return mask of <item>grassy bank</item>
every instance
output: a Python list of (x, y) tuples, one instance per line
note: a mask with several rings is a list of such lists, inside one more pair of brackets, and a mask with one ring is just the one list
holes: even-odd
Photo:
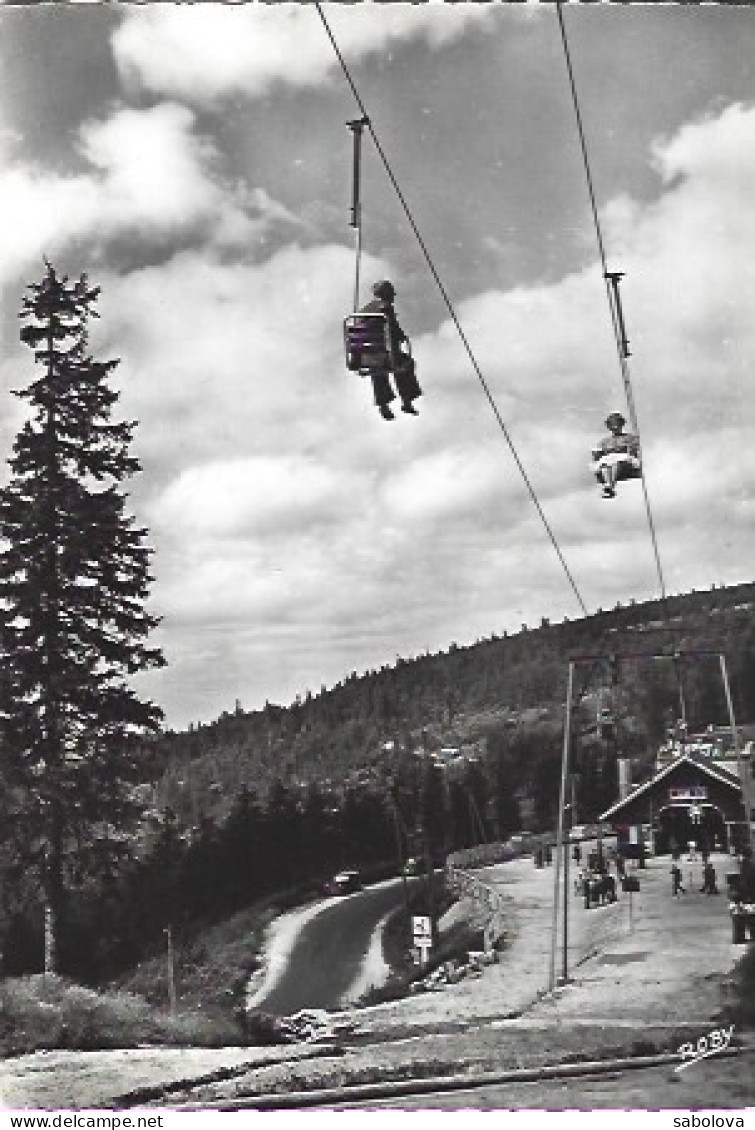
[[(167, 945), (163, 951), (145, 960), (112, 983), (95, 989), (81, 986), (64, 977), (27, 976), (0, 981), (0, 1057), (53, 1048), (74, 1049), (121, 1048), (144, 1044), (214, 1046), (246, 1044), (247, 1040), (240, 1018), (248, 978), (258, 969), (265, 929), (276, 916), (317, 896), (319, 891), (309, 884), (255, 904), (219, 923), (185, 933), (173, 930), (172, 950), (176, 1005), (175, 1016), (171, 1016)], [(384, 877), (385, 864), (365, 876), (369, 881)]]
[(5, 1058), (44, 1049), (69, 1049), (86, 1050), (129, 1047), (141, 1044), (160, 1044), (218, 1046), (227, 1042), (222, 1028), (204, 1019), (200, 1013), (185, 1014), (174, 1017), (151, 1006), (143, 998), (124, 992), (97, 992), (60, 977), (40, 974), (6, 980), (0, 984), (0, 1056)]
[(176, 997), (176, 1016), (170, 1015), (167, 952), (150, 958), (112, 984), (95, 989), (81, 986), (64, 977), (35, 975), (0, 981), (0, 1056), (17, 1055), (41, 1049), (63, 1048), (87, 1050), (153, 1044), (220, 1046), (246, 1042), (237, 1016), (247, 981), (259, 963), (259, 952), (266, 924), (292, 902), (290, 893), (276, 905), (271, 901), (247, 909), (186, 939), (173, 936), (173, 956)]
[[(281, 907), (268, 903), (239, 912), (223, 922), (208, 928), (187, 939), (173, 938), (173, 959), (177, 1014), (195, 1014), (225, 1033), (231, 1043), (243, 1039), (237, 1016), (247, 981), (259, 966), (259, 954), (266, 925), (281, 911)], [(155, 1007), (166, 1009), (169, 999), (167, 947), (166, 952), (141, 963), (135, 970), (118, 980), (117, 988), (136, 994)]]

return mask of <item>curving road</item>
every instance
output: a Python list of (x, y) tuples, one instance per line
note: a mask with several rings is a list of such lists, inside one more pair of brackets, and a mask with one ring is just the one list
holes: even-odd
[(348, 896), (334, 898), (325, 903), (322, 909), (305, 922), (293, 945), (285, 969), (266, 995), (255, 998), (253, 1008), (278, 1015), (289, 1015), (303, 1008), (338, 1008), (342, 998), (356, 980), (374, 932), (380, 920), (403, 903), (402, 880), (397, 878)]

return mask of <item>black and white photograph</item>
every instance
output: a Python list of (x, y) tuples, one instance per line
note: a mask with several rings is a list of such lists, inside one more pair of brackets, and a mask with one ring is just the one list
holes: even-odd
[(69, 1126), (172, 1127), (196, 1112), (215, 1120), (239, 1113), (497, 1113), (550, 1120), (594, 1112), (673, 1127), (746, 1127), (755, 1109), (755, 25), (755, 6), (730, 4), (334, 0), (0, 3), (0, 1121), (29, 1126), (29, 1112), (70, 1112)]

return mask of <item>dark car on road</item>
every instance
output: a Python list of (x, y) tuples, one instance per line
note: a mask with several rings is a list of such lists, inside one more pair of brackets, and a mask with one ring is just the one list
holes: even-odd
[(359, 872), (355, 870), (346, 870), (338, 873), (325, 884), (325, 893), (329, 895), (343, 895), (353, 893), (362, 890), (363, 886)]

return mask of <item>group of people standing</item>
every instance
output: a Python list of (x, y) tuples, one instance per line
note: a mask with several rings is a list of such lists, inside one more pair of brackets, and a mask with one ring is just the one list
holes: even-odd
[[(703, 885), (700, 889), (700, 893), (704, 893), (709, 895), (718, 894), (717, 879), (715, 868), (708, 858), (703, 864), (702, 881)], [(672, 893), (673, 898), (686, 893), (686, 889), (683, 885), (683, 875), (678, 863), (675, 859), (671, 865)]]
[[(624, 859), (616, 853), (610, 860), (607, 854), (600, 851), (594, 851), (589, 854), (586, 867), (580, 870), (575, 881), (575, 894), (583, 896), (585, 908), (615, 902), (617, 898), (617, 880), (622, 881), (625, 873)], [(577, 843), (572, 852), (575, 863), (581, 863), (582, 850)], [(611, 874), (609, 867), (611, 860), (615, 866), (616, 876)]]

